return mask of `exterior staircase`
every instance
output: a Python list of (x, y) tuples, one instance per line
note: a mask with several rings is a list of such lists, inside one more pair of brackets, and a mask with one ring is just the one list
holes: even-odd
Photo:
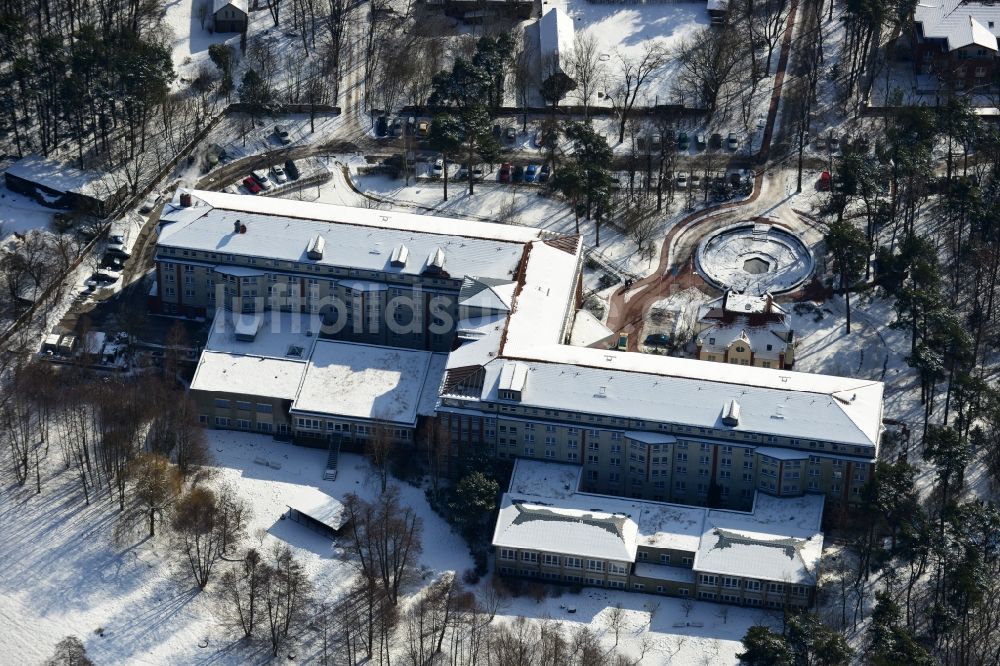
[(335, 480), (337, 476), (338, 462), (341, 443), (340, 437), (331, 437), (328, 449), (328, 456), (325, 470), (322, 479), (331, 481)]
[(755, 223), (753, 228), (752, 235), (753, 240), (763, 240), (767, 237), (770, 227), (770, 225), (762, 223)]

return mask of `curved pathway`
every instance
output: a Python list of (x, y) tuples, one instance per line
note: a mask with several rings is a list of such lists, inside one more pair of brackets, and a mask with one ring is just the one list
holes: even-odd
[[(744, 200), (711, 206), (691, 214), (678, 221), (667, 234), (662, 245), (657, 269), (647, 277), (632, 284), (628, 289), (621, 287), (610, 298), (607, 326), (617, 334), (629, 333), (628, 347), (630, 351), (638, 351), (638, 337), (646, 312), (653, 303), (668, 296), (671, 284), (685, 287), (697, 284), (689, 256), (679, 266), (674, 259), (672, 250), (677, 239), (697, 226), (699, 230), (708, 223), (730, 220), (733, 212), (755, 202), (761, 194), (764, 183), (764, 169), (759, 169), (755, 177), (753, 192)], [(799, 0), (792, 0), (780, 51), (758, 162), (765, 166), (769, 157), (786, 70), (789, 58)]]

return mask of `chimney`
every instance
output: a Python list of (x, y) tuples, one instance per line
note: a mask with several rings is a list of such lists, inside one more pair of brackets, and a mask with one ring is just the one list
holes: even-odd
[(237, 234), (242, 232), (241, 231), (241, 224), (239, 220), (235, 220), (233, 232)]
[(723, 312), (725, 312), (727, 304), (729, 294), (729, 290), (728, 289), (724, 291), (722, 302), (722, 308)]
[(244, 224), (240, 224), (240, 228), (239, 233), (244, 234), (247, 232), (247, 226)]
[(180, 193), (179, 201), (181, 207), (192, 207), (192, 197), (190, 193), (185, 191)]

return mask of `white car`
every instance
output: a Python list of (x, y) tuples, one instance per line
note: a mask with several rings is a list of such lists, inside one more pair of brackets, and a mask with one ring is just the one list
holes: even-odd
[(682, 171), (677, 173), (676, 182), (677, 188), (682, 189), (687, 188), (688, 184), (688, 180), (689, 176), (687, 172)]
[(271, 168), (276, 182), (280, 184), (288, 181), (288, 178), (283, 167), (279, 165), (276, 165)]
[(156, 193), (152, 193), (146, 197), (139, 209), (139, 213), (147, 213), (151, 212), (158, 202), (159, 197)]
[(690, 178), (690, 187), (693, 189), (697, 189), (701, 187), (701, 177), (697, 174), (692, 174)]
[(223, 192), (231, 194), (241, 194), (236, 184), (230, 184), (223, 189)]
[(443, 159), (439, 158), (434, 162), (432, 168), (432, 172), (435, 177), (439, 177), (443, 174), (444, 168), (444, 163)]
[(273, 184), (268, 177), (266, 171), (262, 170), (255, 170), (251, 172), (254, 179), (260, 186), (265, 191), (273, 188)]

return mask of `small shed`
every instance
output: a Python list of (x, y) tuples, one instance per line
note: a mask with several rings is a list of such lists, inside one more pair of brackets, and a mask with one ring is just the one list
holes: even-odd
[(11, 165), (5, 173), (5, 182), (8, 189), (29, 196), (41, 204), (52, 208), (69, 210), (101, 217), (108, 216), (125, 197), (127, 185), (115, 183), (112, 179), (95, 172), (82, 170), (57, 160), (39, 155), (28, 155)]
[(306, 526), (316, 532), (332, 539), (336, 537), (347, 523), (345, 509), (342, 503), (317, 489), (310, 489), (297, 498), (294, 505), (289, 504), (287, 516), (292, 520)]
[(218, 33), (245, 33), (248, 25), (248, 5), (246, 0), (213, 0), (213, 19), (214, 31)]

